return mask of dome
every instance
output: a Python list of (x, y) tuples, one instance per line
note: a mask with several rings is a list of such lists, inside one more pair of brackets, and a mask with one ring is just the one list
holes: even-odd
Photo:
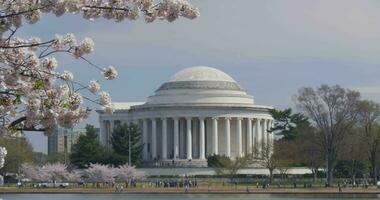
[(193, 67), (187, 68), (178, 72), (171, 77), (168, 82), (190, 81), (221, 81), (232, 82), (236, 83), (236, 81), (228, 75), (225, 73), (217, 69), (211, 67), (201, 66), (197, 66)]
[(246, 93), (231, 76), (215, 68), (203, 66), (196, 66), (181, 70), (172, 76), (156, 90), (154, 95), (149, 97), (146, 104), (150, 105), (153, 104), (157, 105), (157, 104), (169, 106), (172, 105), (195, 105), (193, 104), (202, 105), (232, 105), (230, 106), (239, 105), (253, 105), (253, 97), (246, 94)]
[(188, 68), (182, 70), (173, 75), (166, 83), (162, 84), (160, 88), (156, 91), (164, 90), (179, 89), (207, 89), (230, 90), (243, 90), (237, 83), (234, 79), (225, 73), (215, 68), (203, 66), (196, 66)]

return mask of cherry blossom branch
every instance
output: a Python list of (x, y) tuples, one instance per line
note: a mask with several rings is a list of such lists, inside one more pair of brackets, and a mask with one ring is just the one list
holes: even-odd
[(43, 9), (53, 5), (51, 2), (50, 4), (44, 5), (40, 7), (30, 9), (15, 13), (8, 14), (4, 15), (0, 15), (0, 19), (5, 18), (10, 18), (16, 16), (25, 14), (31, 12)]
[[(114, 66), (100, 67), (85, 57), (93, 51), (94, 43), (91, 38), (85, 38), (78, 43), (75, 36), (72, 32), (64, 35), (56, 35), (54, 39), (44, 42), (35, 36), (29, 39), (17, 37), (17, 30), (23, 25), (23, 21), (32, 24), (40, 20), (43, 12), (52, 13), (59, 17), (67, 12), (75, 14), (80, 13), (82, 17), (89, 20), (101, 17), (121, 21), (125, 19), (136, 20), (141, 14), (147, 22), (152, 22), (157, 19), (165, 19), (170, 22), (175, 20), (179, 17), (193, 19), (199, 15), (198, 9), (184, 0), (152, 0), (136, 1), (122, 0), (117, 2), (105, 0), (91, 1), (76, 1), (64, 0), (56, 1), (48, 0), (44, 2), (39, 0), (23, 2), (23, 1), (8, 0), (2, 2), (0, 13), (1, 24), (0, 29), (0, 95), (1, 100), (0, 113), (3, 123), (0, 127), (0, 135), (8, 134), (18, 130), (28, 130), (37, 131), (42, 130), (46, 133), (50, 132), (57, 124), (63, 127), (72, 127), (89, 115), (89, 109), (82, 106), (83, 99), (101, 105), (108, 114), (113, 112), (112, 102), (109, 93), (100, 90), (100, 84), (94, 80), (89, 81), (88, 85), (74, 80), (74, 76), (71, 72), (64, 70), (62, 74), (57, 72), (58, 62), (53, 56), (57, 53), (69, 53), (76, 59), (84, 60), (89, 65), (99, 70), (106, 80), (111, 80), (116, 78), (118, 74)], [(86, 89), (99, 98), (86, 97), (78, 91)], [(2, 153), (0, 149), (0, 162)]]
[(104, 69), (103, 69), (97, 65), (85, 58), (85, 57), (82, 56), (78, 57), (85, 61), (92, 66), (101, 71), (104, 71)]
[(10, 28), (8, 29), (12, 32), (11, 33), (5, 41), (6, 41), (9, 46), (10, 39), (11, 41), (12, 36), (14, 36), (14, 35), (18, 29), (16, 26), (15, 30), (13, 30)]
[(102, 6), (98, 6), (86, 5), (82, 7), (84, 8), (97, 9), (112, 10), (126, 11), (130, 11), (130, 8), (128, 7), (123, 7), (125, 8), (119, 7), (114, 7)]
[(14, 46), (5, 46), (1, 45), (0, 48), (5, 49), (23, 48), (27, 48), (40, 46), (48, 44), (54, 42), (54, 40), (49, 40), (51, 41), (41, 42), (43, 43), (31, 44), (25, 44)]

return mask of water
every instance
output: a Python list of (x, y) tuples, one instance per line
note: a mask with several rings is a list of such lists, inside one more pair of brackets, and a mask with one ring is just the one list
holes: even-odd
[(101, 194), (2, 194), (0, 197), (3, 200), (127, 200), (180, 200), (185, 199), (208, 200), (253, 200), (307, 200), (314, 199), (312, 200), (349, 199), (358, 199), (365, 200), (376, 199), (380, 199), (380, 195), (356, 195), (336, 194), (332, 195), (314, 194), (299, 194), (295, 195), (273, 194), (168, 194)]

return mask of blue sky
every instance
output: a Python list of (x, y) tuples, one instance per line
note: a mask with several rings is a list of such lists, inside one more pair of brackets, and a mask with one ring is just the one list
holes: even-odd
[[(159, 21), (152, 24), (146, 24), (142, 20), (117, 23), (104, 20), (87, 21), (76, 15), (67, 15), (57, 18), (50, 15), (44, 15), (41, 21), (33, 25), (25, 25), (18, 34), (25, 36), (39, 35), (47, 40), (57, 34), (63, 34), (69, 32), (75, 33), (80, 39), (89, 35), (95, 42), (95, 52), (88, 57), (100, 66), (114, 65), (119, 71), (118, 80), (103, 82), (103, 89), (111, 93), (113, 101), (143, 101), (174, 73), (186, 67), (197, 65), (204, 65), (219, 68), (232, 76), (247, 92), (255, 97), (256, 103), (275, 106), (279, 108), (294, 107), (291, 97), (303, 86), (317, 86), (323, 84), (337, 84), (361, 91), (365, 98), (380, 101), (380, 1), (372, 0), (316, 0), (310, 1), (295, 0), (191, 0), (192, 3), (200, 8), (201, 16), (194, 20), (181, 19), (172, 23)], [(66, 56), (59, 56), (60, 70), (69, 69), (75, 73), (76, 79), (86, 82), (92, 79), (101, 79), (100, 74), (85, 63)], [(37, 151), (46, 151), (46, 138), (39, 133), (27, 134)], [(91, 117), (80, 125), (81, 128), (86, 122), (98, 125), (96, 112)]]

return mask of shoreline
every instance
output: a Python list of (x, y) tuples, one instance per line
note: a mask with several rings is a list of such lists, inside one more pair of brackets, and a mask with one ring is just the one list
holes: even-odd
[(124, 189), (123, 192), (116, 192), (114, 188), (103, 188), (99, 189), (93, 188), (42, 188), (38, 189), (32, 188), (24, 188), (20, 189), (16, 188), (0, 188), (0, 193), (3, 194), (122, 194), (120, 195), (127, 194), (186, 194), (295, 194), (293, 195), (302, 194), (310, 194), (333, 195), (339, 194), (343, 195), (348, 194), (369, 195), (380, 194), (380, 189), (345, 189), (341, 192), (338, 191), (338, 188), (332, 188), (298, 189), (275, 189), (277, 188), (269, 189), (251, 189), (249, 193), (245, 189), (217, 188), (209, 192), (207, 188), (198, 188), (190, 189), (186, 192), (181, 188), (151, 188), (145, 189), (141, 188), (133, 189)]

